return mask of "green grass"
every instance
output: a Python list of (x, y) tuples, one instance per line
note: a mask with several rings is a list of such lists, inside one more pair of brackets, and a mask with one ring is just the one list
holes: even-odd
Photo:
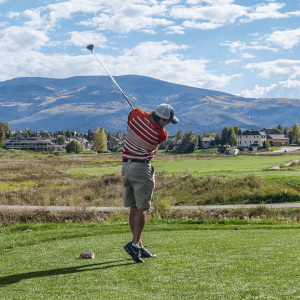
[[(0, 248), (0, 299), (7, 299), (217, 299), (299, 299), (300, 292), (299, 279), (300, 260), (299, 255), (299, 225), (251, 223), (236, 221), (228, 221), (221, 225), (217, 222), (203, 223), (177, 220), (161, 221), (150, 220), (143, 235), (144, 242), (149, 245), (149, 249), (159, 256), (155, 259), (147, 259), (145, 264), (134, 264), (122, 247), (130, 240), (129, 225), (124, 223), (114, 224), (101, 223), (77, 224), (51, 224), (4, 227), (0, 228), (0, 233), (3, 239)], [(78, 259), (80, 253), (88, 249), (92, 250), (97, 257), (93, 260), (82, 260)], [(240, 230), (233, 230), (237, 223)], [(27, 228), (33, 232), (24, 232)]]
[[(172, 175), (180, 173), (184, 173), (187, 171), (194, 175), (204, 177), (211, 175), (224, 178), (243, 177), (253, 172), (264, 179), (269, 182), (287, 183), (288, 182), (300, 186), (300, 168), (295, 167), (291, 167), (287, 169), (277, 170), (269, 170), (271, 167), (283, 164), (293, 160), (298, 159), (298, 157), (293, 155), (269, 156), (252, 156), (240, 155), (242, 156), (223, 157), (204, 160), (187, 159), (171, 161), (154, 161), (153, 164), (156, 172), (165, 172), (165, 175)], [(75, 168), (68, 170), (73, 173), (84, 174), (88, 176), (101, 176), (104, 174), (119, 172), (121, 171), (121, 165), (116, 167), (82, 168)]]

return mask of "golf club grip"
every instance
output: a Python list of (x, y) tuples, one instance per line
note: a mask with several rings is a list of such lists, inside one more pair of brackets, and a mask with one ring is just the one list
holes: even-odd
[(126, 96), (122, 90), (114, 79), (111, 75), (106, 68), (98, 58), (92, 49), (91, 51), (100, 63), (104, 69), (110, 77), (117, 87), (128, 103), (132, 109), (133, 111), (134, 109), (134, 108), (130, 102), (127, 98)]

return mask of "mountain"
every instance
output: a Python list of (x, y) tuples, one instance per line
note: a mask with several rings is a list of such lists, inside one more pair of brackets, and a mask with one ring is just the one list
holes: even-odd
[[(8, 122), (12, 130), (29, 128), (36, 131), (47, 130), (53, 132), (60, 130), (75, 130), (79, 132), (86, 132), (90, 129), (94, 130), (98, 127), (104, 127), (105, 130), (115, 132), (119, 131), (126, 132), (126, 123), (130, 107), (120, 92), (108, 76), (86, 76), (61, 79), (39, 78), (18, 78), (6, 81), (0, 83), (0, 122)], [(114, 78), (134, 107), (139, 107), (150, 113), (159, 103), (169, 103), (175, 110), (175, 114), (181, 121), (176, 125), (168, 124), (167, 129), (172, 136), (179, 128), (184, 132), (191, 130), (196, 134), (207, 132), (221, 132), (224, 126), (237, 126), (242, 129), (257, 129), (281, 126), (291, 126), (299, 120), (300, 99), (252, 99), (240, 97), (221, 92), (175, 84), (143, 76), (125, 75), (127, 76), (115, 76)]]

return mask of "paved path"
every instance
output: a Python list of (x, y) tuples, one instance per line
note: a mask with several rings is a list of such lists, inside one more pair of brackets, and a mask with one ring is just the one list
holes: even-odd
[[(10, 206), (0, 205), (0, 211), (32, 211), (43, 210), (56, 212), (63, 211), (98, 211), (102, 212), (119, 211), (125, 211), (129, 208), (119, 207), (81, 207), (59, 206)], [(243, 209), (254, 208), (261, 205), (259, 204), (248, 204), (244, 205), (218, 205), (196, 206), (174, 206), (170, 209), (177, 210), (195, 210), (199, 209), (210, 210), (235, 209)], [(282, 203), (280, 204), (265, 204), (266, 207), (271, 208), (300, 208), (300, 203)]]

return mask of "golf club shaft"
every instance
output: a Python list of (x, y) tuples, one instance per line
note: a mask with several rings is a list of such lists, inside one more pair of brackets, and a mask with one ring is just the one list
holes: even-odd
[(98, 58), (94, 52), (93, 49), (90, 49), (91, 51), (99, 62), (110, 77), (115, 84), (126, 100), (132, 109), (133, 111), (134, 109), (134, 108), (130, 102), (127, 98), (126, 96), (117, 83), (111, 75), (106, 68)]

